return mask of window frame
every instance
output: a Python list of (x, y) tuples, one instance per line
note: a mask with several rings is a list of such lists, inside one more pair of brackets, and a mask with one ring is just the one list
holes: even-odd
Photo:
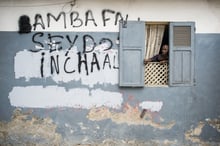
[[(122, 87), (146, 87), (145, 83), (144, 85), (144, 63), (143, 63), (145, 51), (146, 51), (146, 37), (145, 33), (146, 33), (145, 25), (149, 23), (147, 23), (142, 21), (124, 21), (119, 23), (119, 34), (120, 38), (119, 49), (119, 86)], [(164, 23), (169, 23), (169, 74), (168, 87), (177, 86), (191, 86), (195, 85), (195, 33), (195, 22), (166, 22)], [(143, 80), (138, 83), (127, 82), (122, 81), (123, 76), (126, 71), (127, 70), (123, 71), (124, 60), (128, 59), (126, 57), (122, 55), (124, 47), (131, 48), (137, 48), (142, 49), (141, 52), (143, 53), (140, 57), (140, 63), (143, 67), (142, 67), (140, 73), (141, 77), (138, 78)], [(190, 26), (191, 28), (191, 45), (188, 49), (184, 50), (185, 49), (181, 50), (181, 49), (185, 47), (175, 48), (173, 45), (173, 28), (176, 26)], [(186, 61), (181, 65), (184, 66), (187, 61), (188, 64), (188, 70), (190, 70), (189, 78), (190, 80), (189, 81), (175, 82), (175, 80), (173, 80), (173, 76), (175, 76), (175, 73), (178, 73), (177, 68), (174, 67), (175, 57), (174, 59), (175, 53), (176, 50), (179, 54), (180, 52), (181, 51), (185, 51), (183, 54), (188, 56), (188, 58), (191, 58), (190, 63), (188, 63), (186, 58), (181, 60)], [(144, 28), (142, 24), (141, 29), (137, 28), (137, 31), (136, 36), (139, 32), (143, 38), (141, 38), (140, 42), (141, 46), (128, 46), (130, 45), (124, 43), (122, 40), (126, 39), (125, 37), (129, 38), (131, 36), (128, 36), (124, 35), (122, 30), (129, 29), (129, 23), (139, 23), (143, 24), (144, 22)], [(156, 22), (156, 24), (159, 24), (163, 22), (161, 22)], [(141, 31), (141, 30), (145, 32), (143, 37), (143, 33)], [(135, 70), (135, 68), (130, 68), (131, 70)], [(180, 70), (182, 71), (184, 75), (184, 69)], [(189, 52), (185, 53), (187, 50)], [(126, 41), (129, 42), (129, 39)], [(178, 60), (177, 61), (182, 61), (180, 60)], [(152, 23), (154, 22), (149, 22)]]

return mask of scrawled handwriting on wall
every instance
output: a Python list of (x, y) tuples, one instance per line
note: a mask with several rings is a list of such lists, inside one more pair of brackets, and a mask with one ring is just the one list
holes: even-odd
[[(24, 77), (27, 81), (31, 78), (39, 78), (41, 79), (50, 77), (58, 83), (61, 82), (77, 81), (81, 80), (82, 84), (92, 86), (95, 84), (101, 84), (105, 83), (116, 84), (118, 81), (118, 52), (117, 48), (113, 48), (115, 40), (111, 38), (105, 37), (107, 36), (97, 38), (90, 34), (85, 33), (80, 35), (76, 33), (69, 33), (65, 34), (61, 33), (51, 33), (37, 32), (32, 35), (32, 42), (36, 47), (31, 49), (17, 52), (15, 58), (15, 78), (18, 79)], [(21, 69), (21, 66), (25, 66), (25, 69)]]
[[(69, 27), (69, 26), (73, 28), (77, 28), (82, 26), (86, 26), (90, 25), (95, 27), (99, 26), (103, 26), (105, 27), (108, 25), (118, 25), (119, 21), (127, 21), (128, 19), (128, 14), (123, 14), (122, 16), (121, 12), (119, 12), (109, 9), (104, 9), (100, 12), (100, 16), (96, 16), (94, 15), (92, 10), (88, 10), (83, 13), (80, 14), (78, 11), (72, 11), (69, 13), (68, 14), (64, 12), (63, 11), (58, 14), (55, 14), (47, 13), (46, 16), (39, 14), (35, 14), (33, 26), (33, 30), (43, 29), (44, 30), (51, 27), (54, 23), (58, 23), (61, 24), (60, 26), (65, 29)], [(100, 17), (101, 17), (101, 21), (97, 18)]]

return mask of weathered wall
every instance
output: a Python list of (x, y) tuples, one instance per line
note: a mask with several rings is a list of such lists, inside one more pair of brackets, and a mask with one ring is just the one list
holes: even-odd
[[(35, 143), (36, 139), (33, 133), (32, 139), (28, 133), (26, 136), (18, 133), (25, 133), (22, 129), (22, 125), (17, 124), (16, 118), (9, 120), (15, 107), (22, 107), (22, 113), (31, 110), (30, 117), (35, 116), (42, 118), (50, 118), (56, 128), (57, 133), (53, 132), (55, 137), (58, 133), (61, 138), (61, 142), (78, 143), (82, 142), (87, 143), (99, 142), (105, 139), (141, 140), (142, 141), (155, 139), (161, 141), (165, 140), (177, 144), (188, 141), (203, 143), (209, 142), (219, 142), (219, 106), (219, 87), (218, 85), (219, 79), (218, 75), (219, 69), (215, 67), (218, 66), (219, 59), (217, 55), (219, 51), (218, 47), (219, 35), (203, 34), (197, 34), (196, 37), (196, 48), (196, 78), (197, 84), (193, 87), (136, 88), (119, 88), (117, 84), (98, 84), (92, 87), (83, 84), (81, 80), (76, 81), (56, 83), (52, 78), (43, 78), (39, 77), (31, 79), (22, 78), (16, 79), (14, 69), (14, 59), (17, 53), (20, 49), (16, 47), (20, 42), (26, 42), (25, 45), (28, 49), (32, 42), (28, 40), (32, 34), (19, 35), (17, 32), (1, 32), (1, 41), (3, 45), (10, 37), (13, 43), (6, 43), (6, 47), (1, 49), (1, 106), (1, 120), (7, 120), (6, 125), (10, 127), (5, 129), (5, 124), (2, 123), (1, 131), (6, 139), (5, 141), (15, 143), (19, 141), (9, 139), (20, 135), (23, 142), (30, 142)], [(144, 120), (140, 118), (143, 102), (147, 103), (149, 111), (146, 112)], [(32, 118), (21, 117), (25, 118), (22, 122), (29, 122), (33, 124), (26, 128), (32, 129), (35, 124)], [(111, 36), (112, 39), (117, 37), (117, 33), (105, 33), (104, 36)], [(194, 133), (195, 128), (201, 130), (201, 132)], [(48, 136), (41, 136), (43, 140)], [(15, 127), (9, 126), (12, 122)], [(92, 91), (98, 91), (97, 95)], [(41, 130), (47, 130), (43, 126)], [(92, 107), (93, 103), (97, 107)], [(82, 91), (86, 93), (81, 95)], [(208, 55), (205, 57), (203, 53)], [(25, 65), (22, 69), (26, 69)], [(106, 95), (104, 97), (99, 95)], [(78, 90), (78, 93), (74, 90)]]
[[(21, 0), (18, 2), (13, 0), (9, 1), (5, 0), (1, 0), (0, 19), (5, 20), (0, 22), (0, 31), (18, 31), (18, 19), (21, 15), (25, 14), (29, 16), (31, 20), (31, 24), (34, 24), (36, 14), (41, 14), (45, 26), (44, 30), (39, 24), (36, 28), (36, 30), (41, 31), (86, 31), (84, 32), (93, 31), (102, 31), (106, 32), (113, 31), (113, 32), (118, 31), (118, 25), (115, 25), (116, 15), (120, 13), (125, 19), (128, 15), (128, 20), (138, 20), (139, 17), (140, 20), (147, 21), (192, 21), (196, 22), (197, 32), (204, 33), (220, 33), (219, 27), (220, 23), (219, 17), (220, 5), (218, 0), (188, 0), (184, 1), (180, 0), (156, 0), (158, 1), (150, 0), (103, 0), (96, 0), (92, 1), (88, 0), (77, 0), (75, 4), (72, 9), (68, 0), (60, 2), (61, 1), (55, 0), (52, 2), (45, 0), (33, 1), (25, 0)], [(66, 29), (65, 27), (63, 19), (62, 19), (56, 23), (52, 19), (48, 28), (47, 13), (52, 14), (57, 17), (61, 12), (66, 12)], [(90, 20), (94, 17), (94, 21)], [(72, 17), (70, 16), (73, 11)], [(86, 20), (91, 19), (88, 21)]]
[[(71, 22), (66, 21), (66, 28), (64, 28), (64, 21), (56, 22), (51, 20), (49, 28), (46, 16), (49, 13), (56, 16), (61, 12), (62, 5), (56, 5), (48, 12), (46, 8), (32, 7), (23, 9), (19, 7), (3, 7), (1, 18), (6, 20), (10, 14), (9, 10), (17, 10), (18, 13), (13, 13), (13, 19), (9, 21), (1, 21), (0, 44), (0, 89), (1, 93), (0, 102), (0, 143), (4, 145), (70, 145), (74, 144), (95, 145), (133, 145), (137, 144), (144, 145), (218, 145), (220, 141), (219, 125), (220, 107), (219, 93), (220, 89), (220, 83), (218, 63), (220, 61), (219, 52), (220, 31), (218, 27), (219, 20), (216, 16), (218, 10), (219, 2), (198, 0), (185, 2), (177, 1), (167, 1), (162, 5), (152, 1), (114, 1), (114, 3), (97, 1), (78, 1), (76, 9), (83, 19), (88, 16), (87, 27), (84, 19), (82, 26), (72, 27)], [(196, 56), (195, 61), (196, 85), (192, 87), (166, 87), (122, 88), (118, 87), (118, 51), (118, 21), (116, 26), (115, 15), (118, 11), (124, 18), (128, 13), (128, 20), (136, 20), (139, 16), (141, 20), (162, 21), (196, 21)], [(17, 34), (17, 22), (22, 13), (30, 16), (32, 24), (34, 24), (34, 18), (37, 13), (42, 15), (43, 19), (37, 19), (36, 31), (26, 34)], [(196, 13), (203, 13), (213, 20), (210, 27), (206, 26), (207, 17), (196, 17)], [(178, 15), (185, 5), (193, 15)], [(1, 5), (5, 4), (15, 6), (24, 5), (23, 1), (13, 4), (2, 1)], [(164, 17), (154, 11), (153, 6), (163, 10)], [(106, 14), (106, 27), (103, 21), (103, 10), (107, 10)], [(140, 119), (141, 109), (146, 109), (144, 118)], [(177, 10), (173, 9), (168, 11), (166, 5), (175, 6)], [(26, 4), (46, 4), (46, 0), (38, 3), (29, 2)], [(45, 29), (42, 30), (42, 20), (45, 24)], [(177, 15), (168, 15), (172, 12)], [(138, 7), (138, 12), (134, 9)], [(204, 11), (199, 11), (202, 7)]]

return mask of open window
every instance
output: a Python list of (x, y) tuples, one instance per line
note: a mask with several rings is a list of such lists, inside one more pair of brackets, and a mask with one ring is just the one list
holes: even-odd
[(161, 22), (152, 22), (146, 24), (146, 49), (145, 60), (148, 62), (145, 62), (145, 69), (144, 78), (145, 86), (168, 86), (169, 68), (169, 23)]
[[(149, 37), (150, 32), (147, 30), (149, 26), (145, 22), (139, 21), (128, 21), (126, 22), (120, 22), (120, 33), (119, 62), (120, 69), (119, 70), (119, 86), (124, 87), (143, 87), (147, 85), (145, 84), (150, 84), (148, 80), (146, 82), (146, 74), (152, 71), (151, 78), (154, 80), (159, 80), (158, 83), (160, 84), (172, 86), (188, 86), (194, 84), (194, 39), (195, 41), (194, 22), (172, 22), (164, 24), (164, 28), (163, 37), (156, 35), (154, 36), (160, 38), (154, 45), (150, 42)], [(169, 59), (167, 63), (162, 65), (160, 64), (162, 71), (157, 71), (157, 75), (153, 75), (156, 71), (153, 71), (153, 69), (149, 69), (149, 71), (146, 71), (145, 66), (143, 62), (144, 58), (148, 58), (150, 56), (146, 56), (149, 51), (152, 52), (147, 46), (157, 46), (157, 50), (155, 49), (153, 54), (160, 52), (162, 44), (169, 44)], [(161, 81), (161, 77), (154, 79), (160, 75), (167, 78)], [(159, 29), (161, 29), (161, 24), (157, 24), (157, 28), (159, 25)]]

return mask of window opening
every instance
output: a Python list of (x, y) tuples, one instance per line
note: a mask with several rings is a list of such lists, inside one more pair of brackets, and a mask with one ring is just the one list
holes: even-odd
[(146, 51), (144, 63), (145, 63), (145, 85), (148, 86), (167, 86), (168, 84), (169, 70), (169, 51), (169, 27), (168, 23), (161, 23), (157, 24), (147, 24), (146, 27)]
[[(195, 47), (195, 22), (168, 22), (170, 23), (159, 22), (153, 23), (155, 22), (146, 23), (142, 21), (128, 21), (125, 28), (120, 21), (119, 33), (120, 37), (119, 54), (119, 87), (132, 87), (155, 86), (190, 86), (194, 85), (195, 81), (195, 70), (194, 66), (195, 53), (194, 49)], [(145, 66), (142, 62), (152, 57), (153, 55), (162, 53), (161, 49), (164, 44), (168, 44), (169, 54), (168, 58), (165, 63), (148, 61)], [(150, 25), (154, 24), (153, 28), (157, 28), (154, 30), (159, 31), (161, 28), (163, 33), (156, 33), (150, 29)], [(149, 56), (149, 52), (153, 52), (151, 57)], [(148, 64), (152, 64), (153, 68), (147, 69), (151, 66)], [(151, 45), (154, 44), (153, 46), (157, 46), (157, 50)], [(159, 65), (159, 69), (157, 68)]]

